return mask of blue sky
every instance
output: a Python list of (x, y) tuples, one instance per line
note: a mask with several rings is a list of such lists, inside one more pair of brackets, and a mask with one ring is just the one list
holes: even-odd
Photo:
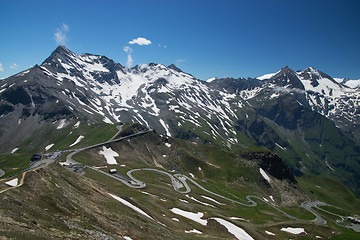
[[(260, 1), (220, 0), (216, 1), (210, 0), (125, 1), (120, 0), (54, 1), (7, 1), (3, 0), (0, 9), (0, 78), (7, 77), (36, 64), (41, 64), (59, 44), (64, 44), (72, 51), (79, 54), (86, 52), (106, 56), (123, 65), (155, 62), (167, 65), (173, 63), (182, 69), (198, 78), (205, 80), (211, 77), (254, 77), (273, 72), (287, 65), (296, 71), (312, 66), (335, 77), (348, 77), (352, 79), (360, 79), (360, 1), (354, 0), (335, 1), (331, 0), (264, 0)], [(148, 45), (130, 44), (129, 42), (140, 37), (152, 42)]]

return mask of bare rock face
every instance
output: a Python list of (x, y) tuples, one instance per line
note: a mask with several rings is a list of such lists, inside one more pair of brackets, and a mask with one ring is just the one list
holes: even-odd
[(279, 156), (273, 153), (269, 152), (255, 152), (253, 153), (243, 154), (243, 157), (247, 159), (256, 161), (260, 167), (271, 175), (279, 180), (287, 180), (291, 183), (296, 183), (295, 177), (294, 176), (290, 170)]

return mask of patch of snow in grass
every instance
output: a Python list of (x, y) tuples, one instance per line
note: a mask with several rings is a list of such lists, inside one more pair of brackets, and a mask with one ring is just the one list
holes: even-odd
[(275, 201), (273, 197), (274, 196), (269, 196), (270, 199), (274, 202)]
[(58, 126), (57, 125), (57, 130), (61, 129), (65, 126), (66, 122), (66, 119), (62, 119), (61, 121), (60, 119), (60, 122)]
[(323, 237), (320, 236), (315, 236), (315, 238), (319, 239)]
[(221, 203), (212, 198), (207, 196), (201, 195), (202, 197), (215, 203), (219, 205), (227, 205), (222, 203)]
[(103, 150), (98, 152), (100, 153), (98, 154), (102, 154), (106, 159), (108, 164), (118, 164), (115, 158), (116, 157), (120, 156), (119, 155), (117, 152), (113, 151), (110, 147), (108, 148), (107, 149), (104, 145), (103, 148)]
[(164, 159), (167, 155), (163, 155)]
[(16, 179), (13, 179), (9, 181), (8, 181), (4, 183), (10, 186), (14, 187), (18, 185), (18, 178), (14, 178)]
[(189, 203), (187, 200), (180, 199), (178, 200), (185, 203)]
[(171, 146), (171, 144), (169, 143), (165, 143), (166, 146), (170, 148)]
[(202, 169), (201, 167), (198, 168), (200, 172)]
[(237, 226), (232, 223), (220, 218), (210, 218), (216, 221), (222, 225), (232, 234), (238, 239), (243, 240), (253, 240), (253, 238), (241, 228)]
[(75, 129), (79, 127), (80, 125), (80, 121), (79, 121), (72, 127)]
[(122, 237), (126, 240), (131, 240), (133, 239), (127, 236), (124, 236)]
[(139, 208), (135, 206), (129, 202), (115, 195), (108, 193), (110, 196), (120, 202), (126, 206), (143, 215), (153, 220), (155, 220), (145, 212)]
[(204, 226), (206, 226), (208, 221), (203, 219), (201, 219), (204, 215), (204, 213), (200, 212), (196, 213), (190, 212), (176, 208), (171, 208), (170, 211), (176, 214), (184, 217), (194, 221)]
[(304, 229), (305, 228), (298, 228), (289, 227), (285, 228), (281, 228), (281, 231), (290, 232), (288, 233), (297, 234), (306, 233)]
[(185, 233), (189, 233), (202, 234), (202, 232), (198, 230), (194, 229), (188, 231), (186, 230), (185, 229)]
[(263, 200), (267, 202), (270, 202), (264, 197), (263, 196)]
[(12, 154), (16, 152), (19, 148), (14, 148), (11, 152)]
[(265, 233), (269, 235), (275, 236), (277, 234), (271, 233), (273, 232), (267, 231), (265, 229)]
[(46, 152), (47, 151), (53, 147), (54, 145), (54, 143), (50, 144), (45, 147)]
[(209, 206), (214, 208), (216, 207), (210, 204), (206, 203), (205, 203), (201, 201), (200, 201), (197, 199), (188, 195), (185, 196), (192, 200), (201, 204), (205, 206)]
[(188, 174), (193, 178), (195, 178), (194, 174), (190, 173)]
[(249, 221), (245, 219), (244, 218), (236, 217), (230, 217), (231, 220), (236, 220)]
[(259, 168), (259, 170), (261, 174), (264, 178), (266, 180), (270, 183), (271, 179), (270, 178), (262, 168)]
[(81, 135), (76, 139), (77, 140), (68, 147), (71, 147), (79, 143), (79, 142), (85, 137)]
[(175, 218), (172, 218), (173, 221), (179, 222), (179, 219)]

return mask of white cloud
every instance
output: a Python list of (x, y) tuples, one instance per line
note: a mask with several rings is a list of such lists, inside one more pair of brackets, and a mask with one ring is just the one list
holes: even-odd
[(163, 48), (167, 48), (167, 46), (165, 45), (157, 44), (158, 47)]
[(132, 52), (132, 48), (128, 47), (130, 46), (125, 46), (123, 49), (125, 52), (131, 54)]
[(9, 67), (13, 69), (18, 69), (20, 67), (15, 63), (14, 63)]
[(133, 60), (131, 55), (129, 53), (127, 60), (127, 67), (130, 68), (131, 68), (132, 64), (133, 64)]
[(185, 59), (178, 59), (175, 61), (175, 65), (181, 64), (182, 63), (186, 61)]
[(66, 45), (67, 39), (67, 35), (66, 37), (68, 30), (69, 32), (69, 26), (67, 24), (63, 23), (61, 27), (62, 28), (57, 28), (56, 32), (54, 33), (54, 37), (57, 45)]
[(3, 72), (4, 70), (3, 65), (4, 64), (0, 63), (0, 72)]
[(146, 45), (150, 45), (151, 43), (151, 41), (145, 38), (139, 37), (135, 39), (134, 39), (131, 41), (128, 42), (131, 44)]
[(122, 49), (127, 53), (128, 53), (127, 62), (127, 67), (130, 68), (131, 68), (132, 64), (133, 64), (133, 60), (131, 55), (132, 51), (132, 48), (128, 46), (126, 46)]

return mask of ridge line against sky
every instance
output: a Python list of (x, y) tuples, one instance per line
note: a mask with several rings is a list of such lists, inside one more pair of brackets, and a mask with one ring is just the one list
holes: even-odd
[(352, 79), (360, 79), (360, 13), (360, 1), (352, 0), (341, 1), (335, 0), (302, 1), (266, 0), (243, 1), (239, 0), (221, 0), (143, 1), (87, 0), (54, 2), (50, 1), (3, 1), (0, 16), (0, 25), (3, 33), (0, 44), (0, 78), (8, 77), (45, 60), (58, 45), (65, 45), (72, 51), (79, 54), (86, 52), (106, 56), (128, 67), (138, 64), (154, 62), (166, 65), (174, 64), (183, 70), (203, 80), (213, 77), (255, 77), (274, 72), (287, 65), (296, 71), (312, 66), (334, 77), (348, 77)]

